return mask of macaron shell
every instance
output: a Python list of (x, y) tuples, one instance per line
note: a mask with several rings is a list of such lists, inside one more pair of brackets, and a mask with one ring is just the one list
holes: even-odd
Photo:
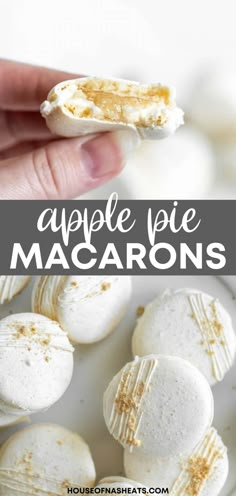
[(113, 378), (104, 394), (103, 410), (105, 421), (110, 432), (124, 447), (141, 454), (164, 457), (190, 451), (195, 447), (211, 425), (214, 412), (214, 406), (212, 392), (203, 375), (193, 366), (188, 362), (180, 358), (156, 355), (150, 355), (142, 358), (136, 357), (135, 361), (128, 364)]
[(31, 279), (31, 276), (0, 276), (0, 304), (3, 304), (9, 302), (27, 286)]
[(37, 280), (34, 289), (32, 299), (32, 309), (58, 321), (61, 326), (68, 334), (72, 342), (87, 344), (97, 342), (104, 338), (114, 330), (123, 317), (127, 309), (131, 294), (132, 289), (131, 278), (128, 276), (43, 276)]
[(116, 489), (117, 488), (127, 488), (131, 487), (136, 488), (144, 488), (146, 487), (142, 484), (134, 480), (129, 479), (129, 478), (118, 476), (111, 476), (103, 478), (99, 481), (96, 487), (112, 488)]
[(10, 315), (0, 321), (0, 397), (2, 410), (9, 414), (17, 412), (21, 416), (47, 408), (56, 402), (63, 394), (71, 381), (73, 369), (73, 348), (70, 344), (66, 335), (61, 329), (57, 323), (50, 320), (43, 316), (31, 313), (23, 314)]
[[(112, 132), (120, 130), (125, 130), (129, 129), (138, 134), (141, 139), (147, 139), (151, 140), (156, 139), (163, 139), (174, 133), (177, 126), (171, 122), (166, 124), (162, 127), (138, 128), (131, 124), (125, 124), (121, 122), (116, 122), (100, 121), (94, 118), (90, 120), (89, 119), (72, 117), (66, 113), (62, 108), (56, 107), (46, 118), (46, 122), (48, 127), (52, 133), (64, 137), (72, 137), (85, 136), (91, 134), (95, 134), (103, 132)], [(180, 120), (181, 115), (177, 117)]]
[(20, 494), (37, 494), (37, 496), (43, 496), (53, 494), (64, 495), (68, 494), (67, 488), (83, 486), (93, 487), (96, 475), (93, 460), (88, 446), (81, 437), (59, 426), (51, 424), (41, 424), (37, 425), (33, 425), (15, 434), (2, 446), (0, 453), (0, 495), (6, 496), (15, 496), (20, 489)]
[[(130, 84), (138, 88), (143, 86), (145, 88), (149, 86), (134, 82), (116, 79), (111, 80), (102, 78), (92, 77), (86, 77), (67, 81), (58, 84), (49, 92), (48, 99), (41, 106), (41, 111), (42, 115), (46, 120), (47, 125), (52, 132), (65, 137), (72, 137), (110, 131), (130, 129), (138, 133), (141, 138), (146, 139), (161, 139), (173, 133), (183, 122), (183, 112), (175, 106), (173, 96), (169, 96), (171, 100), (169, 105), (162, 103), (162, 111), (163, 123), (141, 127), (130, 123), (101, 119), (95, 116), (82, 117), (73, 113), (67, 108), (69, 104), (73, 104), (73, 91), (83, 90), (83, 85), (89, 83), (90, 85), (99, 82), (103, 82), (111, 84), (124, 86)], [(114, 100), (117, 90), (113, 90)], [(174, 89), (169, 89), (172, 94)], [(74, 106), (77, 104), (75, 97)], [(86, 98), (82, 99), (86, 103)]]
[[(220, 437), (214, 428), (211, 428), (204, 437), (203, 439), (189, 456), (178, 455), (174, 457), (165, 458), (145, 457), (137, 453), (130, 453), (126, 449), (124, 452), (124, 465), (126, 475), (145, 484), (150, 487), (168, 487), (171, 494), (174, 496), (181, 493), (184, 494), (188, 487), (192, 487), (192, 493), (196, 496), (218, 496), (225, 483), (228, 473), (229, 467), (227, 451)], [(198, 483), (194, 483), (194, 475), (198, 477)]]
[(190, 95), (189, 108), (189, 117), (192, 122), (210, 136), (214, 140), (219, 141), (227, 137), (231, 137), (232, 141), (235, 139), (236, 125), (236, 71), (230, 67), (218, 65), (203, 73), (201, 73), (194, 86)]
[(28, 417), (21, 417), (14, 415), (7, 414), (1, 411), (0, 412), (0, 429), (5, 427), (6, 426), (14, 425), (17, 424), (28, 421)]
[(223, 379), (225, 374), (231, 367), (234, 361), (236, 350), (236, 337), (230, 316), (220, 302), (209, 295), (192, 289), (183, 289), (175, 291), (168, 290), (147, 305), (143, 314), (138, 320), (132, 338), (132, 349), (133, 355), (143, 356), (152, 353), (178, 356), (188, 360), (202, 372), (211, 385)]

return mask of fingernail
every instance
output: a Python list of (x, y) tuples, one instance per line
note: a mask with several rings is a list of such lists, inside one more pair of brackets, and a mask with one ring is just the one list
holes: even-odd
[(114, 132), (106, 133), (86, 142), (81, 145), (81, 161), (86, 173), (90, 175), (93, 178), (101, 178), (107, 176), (113, 176), (119, 173), (131, 152), (139, 145), (140, 139), (136, 132), (128, 130), (123, 132), (123, 130)]

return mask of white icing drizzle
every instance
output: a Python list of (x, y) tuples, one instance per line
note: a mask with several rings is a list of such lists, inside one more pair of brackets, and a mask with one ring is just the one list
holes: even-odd
[(98, 295), (103, 293), (106, 290), (102, 290), (102, 284), (108, 283), (110, 285), (115, 283), (118, 279), (111, 276), (104, 277), (104, 280), (101, 279), (97, 280), (92, 277), (86, 277), (86, 279), (81, 279), (78, 284), (71, 281), (72, 284), (66, 284), (67, 276), (42, 276), (39, 281), (34, 297), (33, 308), (35, 312), (41, 313), (49, 317), (54, 320), (57, 320), (58, 316), (58, 312), (57, 310), (58, 306), (65, 308), (70, 305)]
[[(67, 487), (65, 484), (65, 480), (58, 480), (54, 478), (50, 478), (43, 475), (31, 473), (27, 471), (27, 466), (25, 471), (5, 467), (7, 468), (0, 468), (0, 486), (10, 489), (16, 492), (16, 494), (21, 493), (34, 496), (37, 495), (44, 494), (48, 496), (63, 496)], [(74, 483), (68, 480), (68, 487), (78, 487), (78, 483)], [(44, 483), (49, 486), (54, 486), (53, 489), (47, 487), (43, 487)]]
[[(18, 338), (17, 335), (17, 329), (13, 330), (9, 326), (9, 331), (5, 330), (0, 332), (0, 348), (30, 348), (33, 344), (37, 345), (41, 345), (45, 350), (52, 349), (56, 349), (62, 351), (69, 352), (73, 353), (74, 349), (67, 339), (64, 339), (67, 337), (61, 333), (51, 333), (41, 332), (38, 328), (36, 333), (29, 337), (23, 335)], [(54, 338), (65, 342), (62, 344), (53, 342)], [(32, 325), (36, 325), (33, 321)]]
[[(114, 278), (113, 276), (107, 276), (102, 279), (96, 280), (92, 277), (88, 276), (86, 279), (86, 285), (84, 280), (81, 279), (77, 286), (69, 285), (63, 288), (63, 290), (58, 297), (58, 303), (61, 307), (65, 307), (69, 304), (72, 304), (101, 294), (106, 291), (102, 289), (102, 285), (107, 283), (108, 285), (114, 284), (118, 281), (118, 277)], [(90, 284), (92, 280), (92, 285)]]
[[(10, 301), (13, 297), (15, 295), (16, 289), (17, 276), (0, 276), (0, 304), (2, 304), (7, 301)], [(24, 286), (23, 282), (22, 284), (22, 288)]]
[(49, 317), (53, 320), (57, 320), (57, 308), (58, 298), (62, 290), (66, 280), (66, 276), (42, 276), (39, 280), (34, 298), (33, 307), (34, 305), (34, 311), (41, 313)]
[[(125, 444), (129, 447), (129, 451), (132, 452), (134, 446), (139, 446), (140, 442), (137, 438), (143, 415), (141, 411), (141, 406), (144, 395), (149, 391), (151, 380), (159, 360), (151, 359), (148, 360), (140, 360), (139, 365), (136, 360), (125, 367), (115, 396), (109, 421), (109, 427), (111, 434), (123, 444)], [(125, 394), (126, 400), (130, 401), (130, 405), (121, 412), (118, 411), (117, 404), (121, 394)], [(142, 391), (140, 392), (140, 387), (141, 385)]]
[[(212, 369), (213, 377), (218, 381), (222, 380), (225, 374), (231, 365), (233, 360), (233, 353), (229, 346), (223, 325), (221, 323), (217, 314), (217, 308), (216, 306), (217, 300), (212, 300), (212, 302), (205, 306), (202, 294), (197, 293), (189, 295), (189, 299), (193, 314), (194, 317), (200, 329), (204, 340), (203, 345), (206, 341), (207, 352), (212, 363)], [(219, 333), (216, 327), (217, 323), (222, 327)]]
[(178, 477), (171, 488), (170, 495), (175, 496), (191, 495), (191, 491), (192, 475), (189, 469), (189, 464), (191, 461), (196, 461), (196, 467), (199, 459), (204, 459), (209, 469), (207, 476), (202, 478), (202, 481), (199, 482), (199, 489), (198, 494), (194, 492), (194, 496), (200, 495), (205, 485), (211, 476), (213, 472), (217, 466), (217, 461), (222, 458), (226, 450), (223, 446), (219, 448), (218, 437), (216, 430), (213, 428), (208, 431), (203, 440), (197, 447), (184, 465)]

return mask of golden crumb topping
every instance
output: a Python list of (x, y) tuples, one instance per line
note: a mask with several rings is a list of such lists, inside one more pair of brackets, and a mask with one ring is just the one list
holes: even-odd
[(188, 466), (186, 470), (190, 477), (190, 481), (186, 489), (186, 495), (191, 496), (198, 496), (203, 484), (207, 479), (210, 473), (211, 466), (206, 458), (202, 457), (197, 457), (189, 459)]
[(120, 388), (117, 396), (115, 399), (115, 403), (116, 411), (120, 414), (124, 413), (122, 412), (128, 413), (130, 410), (138, 408), (140, 404), (140, 401), (145, 391), (145, 385), (143, 381), (137, 384), (137, 386), (134, 390), (130, 391), (129, 389), (129, 385), (128, 381), (132, 374), (129, 372), (123, 375), (121, 379)]
[(107, 282), (103, 282), (101, 285), (101, 290), (104, 291), (108, 291), (106, 290), (110, 289), (111, 285), (111, 283)]
[(219, 319), (217, 312), (216, 304), (214, 300), (210, 305), (211, 307), (213, 317), (212, 320), (212, 325), (213, 325), (216, 336), (219, 337), (222, 333), (224, 329), (222, 324)]
[(69, 284), (73, 287), (77, 287), (78, 285), (77, 281), (73, 281)]
[(138, 317), (142, 316), (144, 314), (145, 308), (145, 307), (141, 305), (137, 307), (136, 314)]

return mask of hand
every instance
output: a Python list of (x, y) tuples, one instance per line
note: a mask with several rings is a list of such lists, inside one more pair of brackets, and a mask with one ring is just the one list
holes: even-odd
[(101, 185), (115, 176), (120, 172), (124, 164), (127, 153), (138, 144), (135, 133), (128, 131), (120, 131), (112, 133), (106, 133), (84, 138), (63, 139), (53, 136), (47, 128), (44, 120), (39, 113), (40, 104), (46, 97), (52, 86), (61, 81), (75, 77), (75, 75), (44, 68), (18, 63), (0, 60), (0, 199), (60, 199), (73, 198)]

